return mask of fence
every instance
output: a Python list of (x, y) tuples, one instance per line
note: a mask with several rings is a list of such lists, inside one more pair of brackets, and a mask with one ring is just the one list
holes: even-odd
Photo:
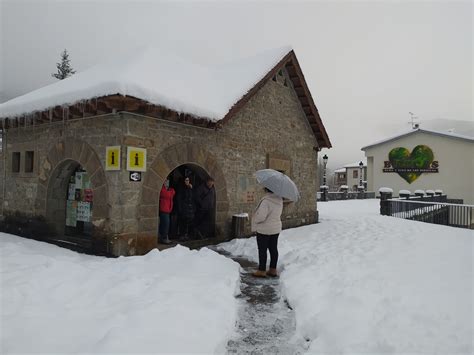
[(463, 228), (474, 229), (474, 205), (465, 205), (451, 202), (458, 202), (463, 200), (448, 200), (445, 195), (442, 196), (434, 196), (447, 202), (423, 201), (412, 199), (391, 199), (381, 200), (381, 214), (400, 218), (450, 226)]
[[(375, 198), (375, 192), (365, 191), (361, 192), (327, 192), (327, 201), (341, 200), (358, 199), (371, 199)], [(323, 192), (317, 192), (317, 197), (318, 201), (322, 201), (323, 199)]]

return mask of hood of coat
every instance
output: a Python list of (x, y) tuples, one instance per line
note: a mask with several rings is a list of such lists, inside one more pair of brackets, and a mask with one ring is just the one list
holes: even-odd
[(265, 199), (268, 201), (277, 205), (281, 205), (283, 201), (283, 199), (279, 196), (273, 193), (268, 193), (262, 198)]

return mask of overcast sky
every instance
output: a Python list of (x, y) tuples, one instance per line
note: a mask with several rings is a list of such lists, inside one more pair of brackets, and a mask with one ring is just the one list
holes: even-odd
[(332, 149), (322, 151), (329, 156), (329, 168), (335, 168), (364, 158), (361, 147), (408, 129), (409, 111), (420, 117), (421, 123), (436, 119), (473, 121), (472, 85), (473, 78), (473, 5), (471, 1), (289, 1), (285, 2), (267, 1), (218, 1), (212, 2), (184, 1), (172, 2), (129, 0), (76, 1), (68, 0), (0, 0), (1, 23), (0, 102), (9, 99), (54, 82), (51, 76), (62, 50), (67, 47), (74, 69), (81, 71), (118, 53), (144, 45), (152, 45), (175, 52), (198, 62), (214, 62), (250, 55), (263, 49), (290, 45), (294, 48), (332, 144)]

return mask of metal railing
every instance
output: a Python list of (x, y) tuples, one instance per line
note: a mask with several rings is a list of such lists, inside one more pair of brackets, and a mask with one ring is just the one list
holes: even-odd
[(418, 201), (399, 199), (388, 199), (380, 202), (384, 204), (384, 214), (395, 217), (431, 223), (463, 228), (474, 229), (474, 205), (467, 205), (445, 202), (436, 202)]

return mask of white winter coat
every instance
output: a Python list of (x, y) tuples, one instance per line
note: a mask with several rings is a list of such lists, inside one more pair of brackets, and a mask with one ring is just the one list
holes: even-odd
[(252, 232), (256, 232), (261, 234), (270, 235), (276, 234), (280, 233), (282, 229), (281, 216), (282, 211), (283, 207), (283, 202), (282, 198), (272, 193), (267, 193), (260, 201), (256, 209), (253, 214), (251, 222), (251, 226)]

